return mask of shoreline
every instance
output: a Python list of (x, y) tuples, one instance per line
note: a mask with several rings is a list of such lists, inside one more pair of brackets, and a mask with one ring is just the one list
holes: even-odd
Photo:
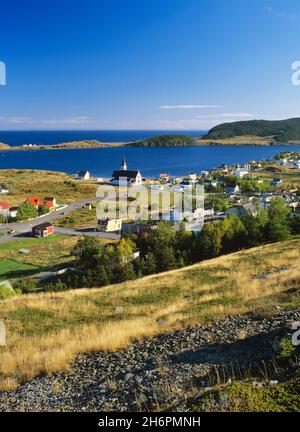
[(138, 143), (126, 143), (114, 142), (102, 143), (91, 145), (83, 142), (79, 144), (69, 145), (64, 144), (42, 145), (29, 145), (13, 146), (6, 144), (0, 145), (0, 152), (23, 151), (34, 151), (57, 150), (69, 150), (92, 149), (130, 148), (171, 148), (194, 147), (272, 147), (293, 146), (298, 147), (300, 146), (300, 142), (284, 143), (275, 142), (265, 143), (247, 143), (243, 142), (239, 143), (219, 142), (202, 142), (200, 140), (190, 145), (182, 145), (166, 146), (164, 145), (156, 146), (138, 145)]

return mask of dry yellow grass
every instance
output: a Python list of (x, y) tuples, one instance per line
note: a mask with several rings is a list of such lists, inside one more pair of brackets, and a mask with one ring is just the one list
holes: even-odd
[(73, 177), (67, 174), (59, 172), (38, 170), (18, 170), (0, 170), (0, 184), (5, 183), (13, 193), (5, 196), (3, 200), (7, 201), (11, 205), (17, 206), (23, 203), (28, 196), (34, 194), (43, 198), (47, 196), (54, 196), (58, 202), (65, 203), (69, 203), (84, 198), (96, 196), (97, 184), (92, 182), (87, 182), (75, 180)]
[(16, 386), (22, 381), (31, 379), (41, 373), (49, 373), (67, 368), (78, 354), (98, 350), (111, 351), (127, 347), (132, 341), (189, 325), (199, 324), (220, 318), (224, 315), (251, 312), (265, 314), (276, 313), (274, 305), (285, 304), (297, 307), (300, 303), (300, 239), (298, 238), (286, 242), (264, 246), (207, 261), (182, 269), (146, 277), (142, 279), (104, 288), (83, 289), (57, 293), (46, 293), (13, 298), (0, 303), (0, 318), (5, 321), (7, 328), (7, 346), (0, 349), (0, 388), (4, 390)]

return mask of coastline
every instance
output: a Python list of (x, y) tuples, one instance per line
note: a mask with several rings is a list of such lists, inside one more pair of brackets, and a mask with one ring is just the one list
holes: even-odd
[(164, 145), (150, 146), (144, 145), (139, 142), (134, 143), (124, 142), (114, 142), (86, 141), (82, 141), (71, 143), (65, 143), (49, 145), (26, 145), (12, 146), (4, 143), (0, 143), (0, 151), (26, 151), (49, 150), (97, 149), (102, 148), (116, 148), (120, 147), (127, 148), (165, 148), (188, 147), (202, 147), (206, 146), (221, 147), (232, 146), (241, 147), (245, 146), (262, 147), (296, 146), (300, 146), (300, 142), (288, 142), (284, 143), (271, 141), (273, 142), (262, 141), (260, 142), (248, 142), (232, 140), (228, 141), (212, 141), (201, 139), (197, 139), (192, 145), (178, 145), (168, 146)]

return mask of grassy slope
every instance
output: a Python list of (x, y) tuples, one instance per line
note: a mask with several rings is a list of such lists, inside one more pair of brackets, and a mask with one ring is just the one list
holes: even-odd
[(5, 183), (11, 190), (13, 194), (3, 196), (3, 200), (8, 201), (10, 205), (20, 205), (29, 195), (36, 194), (42, 198), (46, 196), (52, 196), (56, 197), (57, 201), (63, 203), (69, 203), (81, 199), (94, 196), (96, 196), (97, 184), (91, 182), (77, 181), (71, 176), (67, 174), (59, 172), (35, 170), (0, 170), (0, 184)]
[[(0, 280), (8, 279), (11, 281), (22, 278), (41, 271), (45, 271), (51, 269), (59, 264), (68, 263), (74, 259), (70, 254), (72, 248), (76, 243), (78, 239), (74, 237), (67, 236), (63, 236), (59, 234), (55, 234), (46, 238), (24, 238), (9, 242), (0, 244)], [(18, 251), (22, 248), (29, 249), (29, 254), (22, 254)]]
[[(10, 388), (43, 372), (50, 372), (66, 368), (79, 353), (95, 350), (114, 350), (128, 346), (132, 340), (161, 333), (173, 329), (217, 319), (225, 315), (255, 311), (260, 314), (270, 314), (275, 312), (274, 305), (285, 304), (296, 306), (300, 304), (299, 268), (300, 256), (300, 237), (286, 242), (260, 247), (207, 261), (187, 268), (99, 289), (84, 289), (65, 292), (29, 295), (7, 300), (0, 303), (0, 319), (5, 321), (7, 328), (7, 348), (0, 348), (0, 389)], [(252, 277), (265, 272), (270, 272), (265, 278), (255, 279)], [(285, 271), (271, 272), (282, 267), (289, 266)], [(122, 307), (124, 311), (117, 313), (116, 307)]]
[(263, 137), (252, 135), (245, 135), (243, 136), (239, 136), (227, 138), (216, 139), (208, 138), (209, 137), (198, 138), (196, 141), (196, 145), (272, 145), (276, 144), (272, 137)]

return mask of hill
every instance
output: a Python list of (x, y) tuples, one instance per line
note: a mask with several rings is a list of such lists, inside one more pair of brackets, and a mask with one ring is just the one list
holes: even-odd
[(59, 172), (40, 170), (12, 169), (4, 169), (0, 171), (0, 184), (3, 184), (11, 190), (11, 194), (5, 196), (5, 200), (12, 206), (19, 206), (30, 195), (37, 195), (42, 197), (49, 196), (55, 196), (58, 202), (63, 203), (69, 203), (77, 200), (95, 196), (97, 185), (96, 183), (75, 180), (71, 175)]
[(190, 146), (195, 145), (195, 141), (193, 137), (188, 135), (161, 135), (163, 136), (158, 136), (154, 137), (141, 141), (139, 141), (134, 143), (128, 144), (129, 146), (140, 147), (175, 147)]
[(292, 118), (294, 119), (280, 120), (276, 121), (260, 120), (242, 121), (230, 123), (225, 123), (212, 128), (204, 138), (210, 140), (228, 139), (229, 138), (251, 136), (262, 137), (270, 139), (272, 141), (279, 143), (300, 141), (300, 118)]
[(0, 349), (0, 386), (2, 390), (18, 386), (21, 382), (29, 380), (38, 375), (67, 368), (78, 354), (94, 351), (112, 352), (119, 349), (128, 347), (132, 341), (178, 329), (214, 322), (227, 316), (250, 313), (260, 316), (272, 316), (280, 305), (295, 307), (300, 305), (299, 269), (300, 251), (300, 237), (285, 242), (259, 247), (210, 260), (185, 268), (103, 288), (80, 289), (63, 292), (52, 292), (19, 296), (0, 302), (0, 319), (6, 323), (8, 347)]

